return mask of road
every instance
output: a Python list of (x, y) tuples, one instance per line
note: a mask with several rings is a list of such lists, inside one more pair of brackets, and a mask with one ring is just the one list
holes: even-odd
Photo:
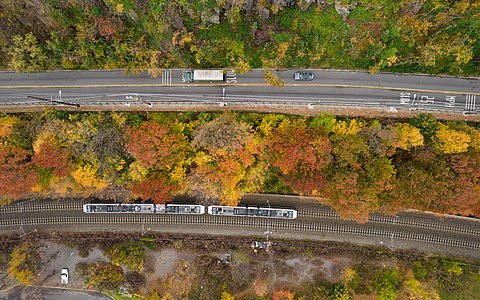
[[(374, 74), (359, 71), (311, 70), (315, 75), (314, 81), (293, 81), (293, 71), (275, 71), (286, 84), (283, 88), (272, 87), (265, 83), (262, 70), (253, 70), (245, 74), (237, 74), (233, 71), (226, 72), (226, 80), (222, 83), (184, 83), (183, 76), (184, 70), (164, 70), (164, 71), (156, 80), (145, 74), (139, 76), (125, 75), (120, 71), (71, 71), (15, 74), (11, 72), (0, 72), (0, 107), (7, 108), (21, 105), (29, 107), (48, 106), (64, 107), (70, 104), (78, 104), (85, 107), (99, 107), (108, 110), (114, 108), (133, 109), (138, 108), (153, 109), (174, 103), (193, 106), (204, 105), (212, 107), (246, 107), (258, 105), (294, 105), (312, 109), (319, 106), (331, 105), (342, 107), (383, 107), (388, 111), (394, 112), (398, 110), (469, 114), (476, 114), (480, 112), (480, 107), (475, 104), (480, 95), (480, 78), (470, 78), (438, 77), (418, 75)], [(32, 99), (28, 97), (42, 98), (47, 100)]]
[(265, 235), (265, 231), (271, 232), (271, 238), (305, 239), (338, 241), (386, 247), (391, 250), (398, 249), (416, 249), (423, 252), (474, 257), (480, 260), (480, 221), (475, 219), (451, 217), (440, 219), (430, 214), (414, 212), (405, 212), (395, 216), (372, 214), (366, 224), (358, 224), (352, 221), (343, 220), (330, 208), (319, 205), (317, 201), (312, 199), (277, 195), (255, 195), (246, 196), (243, 203), (278, 206), (291, 206), (296, 203), (299, 217), (295, 220), (269, 220), (258, 218), (217, 217), (206, 215), (197, 216), (153, 214), (86, 214), (82, 212), (82, 204), (77, 201), (43, 202), (35, 201), (2, 207), (0, 209), (0, 233), (14, 233), (22, 236), (31, 234), (51, 231), (64, 232), (120, 231), (125, 232), (155, 232), (187, 234), (241, 236), (248, 237)]
[(0, 291), (0, 300), (20, 300), (37, 299), (60, 300), (109, 300), (114, 299), (99, 292), (94, 292), (79, 290), (74, 290), (65, 288), (57, 288), (34, 286), (25, 287), (23, 286), (17, 286), (7, 291)]

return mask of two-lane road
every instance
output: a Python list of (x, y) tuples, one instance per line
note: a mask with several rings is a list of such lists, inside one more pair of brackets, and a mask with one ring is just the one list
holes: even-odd
[(476, 78), (437, 77), (417, 75), (378, 74), (372, 75), (366, 72), (360, 72), (329, 70), (309, 70), (316, 75), (313, 81), (293, 81), (293, 71), (276, 71), (285, 84), (283, 88), (272, 87), (265, 83), (262, 70), (253, 70), (245, 74), (237, 74), (232, 70), (226, 72), (225, 82), (184, 83), (184, 70), (165, 70), (158, 78), (154, 79), (145, 74), (139, 76), (125, 75), (118, 71), (71, 71), (17, 74), (10, 72), (0, 72), (0, 106), (7, 108), (23, 105), (43, 106), (62, 105), (59, 101), (89, 106), (104, 107), (108, 110), (117, 107), (133, 106), (158, 107), (165, 104), (177, 103), (190, 104), (204, 104), (224, 106), (234, 104), (238, 106), (269, 105), (304, 105), (309, 108), (324, 105), (343, 107), (385, 107), (393, 111), (399, 109), (434, 112), (450, 112), (474, 114), (480, 112), (480, 108), (476, 102), (480, 95), (480, 80)]

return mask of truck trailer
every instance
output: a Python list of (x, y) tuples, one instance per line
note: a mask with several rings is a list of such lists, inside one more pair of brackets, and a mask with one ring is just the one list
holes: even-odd
[(190, 83), (190, 82), (203, 81), (224, 81), (224, 75), (223, 70), (209, 70), (211, 69), (202, 70), (196, 69), (198, 70), (188, 71), (184, 73), (185, 82)]

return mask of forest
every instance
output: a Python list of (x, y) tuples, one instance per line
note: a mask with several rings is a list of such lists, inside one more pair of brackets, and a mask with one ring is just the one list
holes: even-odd
[(331, 68), (368, 70), (373, 73), (381, 71), (398, 72), (418, 72), (431, 74), (480, 75), (480, 1), (476, 0), (302, 0), (294, 1), (272, 0), (200, 0), (196, 1), (136, 0), (2, 0), (0, 4), (0, 68), (24, 72), (58, 69), (123, 69), (133, 73), (147, 71), (154, 77), (166, 68), (209, 67), (232, 67), (240, 74), (252, 68), (276, 69), (295, 68)]
[(306, 117), (278, 114), (244, 113), (186, 112), (182, 113), (74, 112), (47, 110), (42, 113), (0, 114), (0, 196), (3, 204), (27, 197), (45, 197), (54, 198), (73, 197), (107, 199), (125, 202), (141, 199), (163, 204), (177, 195), (191, 195), (204, 204), (218, 203), (236, 205), (244, 193), (272, 193), (313, 196), (336, 209), (342, 217), (365, 221), (369, 212), (395, 213), (407, 209), (414, 209), (478, 217), (480, 213), (480, 131), (478, 123), (442, 122), (427, 114), (420, 114), (408, 120), (343, 118), (324, 113), (315, 117)]

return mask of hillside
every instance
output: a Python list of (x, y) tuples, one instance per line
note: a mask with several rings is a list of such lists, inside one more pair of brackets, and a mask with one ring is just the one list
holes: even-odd
[(402, 72), (443, 73), (458, 75), (480, 75), (480, 2), (472, 0), (453, 1), (449, 0), (301, 0), (295, 1), (273, 0), (224, 0), (178, 1), (152, 0), (5, 0), (0, 3), (0, 68), (21, 71), (34, 71), (50, 69), (105, 69), (120, 68), (132, 71), (147, 70), (155, 77), (162, 68), (187, 67), (235, 67), (238, 73), (253, 68), (321, 68), (366, 69), (372, 72), (385, 71)]

